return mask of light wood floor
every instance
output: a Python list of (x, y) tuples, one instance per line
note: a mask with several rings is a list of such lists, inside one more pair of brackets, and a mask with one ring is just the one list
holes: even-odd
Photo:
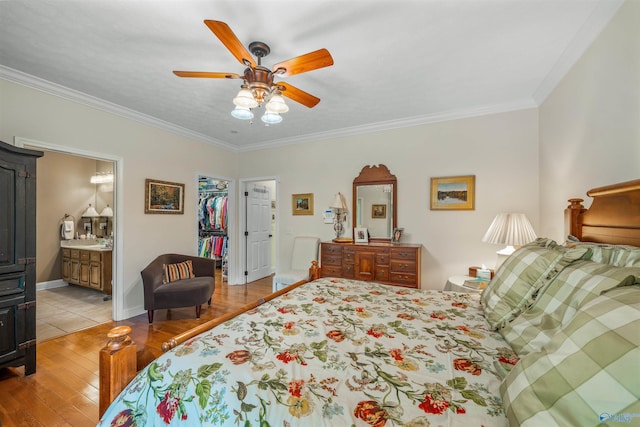
[(201, 319), (195, 320), (195, 307), (156, 311), (153, 325), (149, 325), (146, 314), (118, 322), (110, 322), (37, 344), (37, 365), (35, 374), (25, 377), (23, 367), (0, 369), (0, 427), (27, 426), (95, 426), (98, 421), (99, 387), (99, 373), (98, 356), (100, 349), (107, 343), (106, 334), (112, 327), (128, 324), (132, 329), (131, 336), (137, 345), (139, 369), (161, 354), (161, 344), (169, 338), (197, 325), (237, 309), (271, 293), (272, 277), (268, 277), (244, 286), (229, 286), (216, 277), (216, 286), (211, 307), (203, 305)]

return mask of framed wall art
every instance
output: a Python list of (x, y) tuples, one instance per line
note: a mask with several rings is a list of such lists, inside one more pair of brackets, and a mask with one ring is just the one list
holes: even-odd
[(377, 219), (382, 219), (386, 218), (386, 207), (388, 207), (384, 204), (372, 204), (372, 218)]
[(145, 213), (150, 214), (184, 214), (184, 184), (151, 179), (145, 179)]
[(475, 210), (475, 175), (468, 175), (466, 176), (459, 176), (431, 178), (431, 197), (430, 210)]
[(307, 193), (305, 194), (292, 194), (292, 215), (314, 215), (314, 202), (312, 193)]

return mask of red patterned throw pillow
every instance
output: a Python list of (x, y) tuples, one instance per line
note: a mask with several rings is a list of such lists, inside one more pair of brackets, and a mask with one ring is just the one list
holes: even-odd
[(164, 274), (163, 283), (168, 283), (183, 279), (194, 278), (195, 276), (193, 270), (192, 261), (188, 260), (180, 263), (172, 264), (163, 264), (163, 270)]

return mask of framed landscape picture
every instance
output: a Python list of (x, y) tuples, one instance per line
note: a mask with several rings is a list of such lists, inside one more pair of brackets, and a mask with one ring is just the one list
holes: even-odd
[(313, 215), (314, 211), (313, 200), (313, 193), (307, 193), (305, 194), (292, 194), (292, 215)]
[(145, 213), (152, 214), (184, 214), (184, 184), (151, 179), (145, 179)]
[(459, 176), (431, 178), (431, 197), (430, 210), (474, 210), (475, 206), (474, 202), (475, 198), (475, 175), (468, 175), (466, 176)]

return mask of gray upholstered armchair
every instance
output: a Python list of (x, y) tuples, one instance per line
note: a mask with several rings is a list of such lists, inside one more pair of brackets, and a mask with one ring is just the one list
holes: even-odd
[[(215, 287), (215, 269), (216, 265), (214, 260), (200, 257), (176, 254), (165, 254), (159, 256), (150, 263), (141, 273), (144, 291), (144, 307), (148, 314), (149, 323), (153, 323), (154, 310), (196, 306), (196, 318), (200, 318), (201, 306), (205, 301), (211, 306), (211, 300)], [(165, 283), (163, 264), (177, 264), (191, 259), (195, 277), (177, 280), (169, 283)]]

